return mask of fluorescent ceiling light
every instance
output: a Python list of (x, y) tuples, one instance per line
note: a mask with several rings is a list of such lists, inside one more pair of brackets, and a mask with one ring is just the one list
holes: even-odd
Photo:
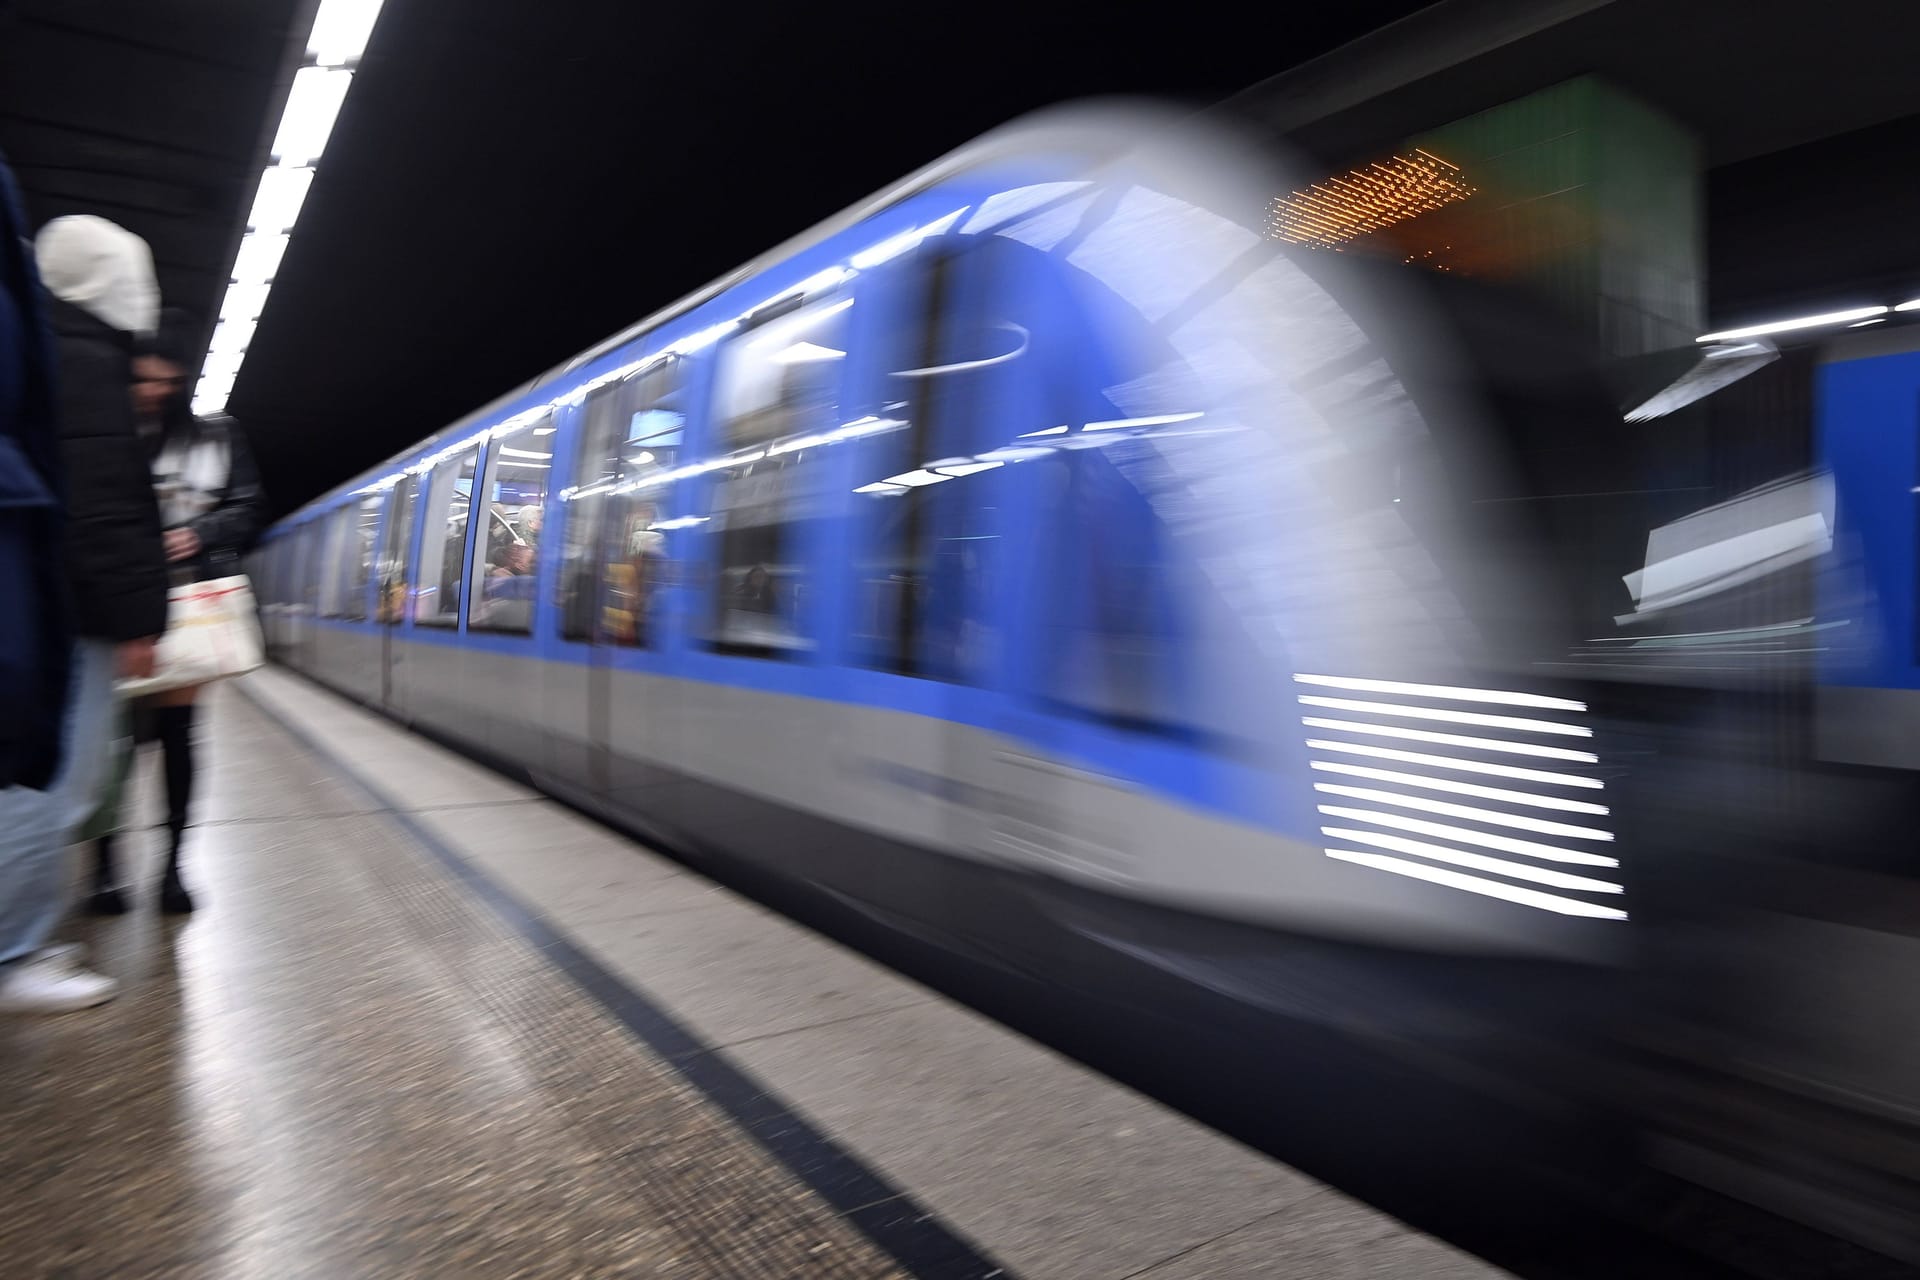
[(312, 181), (314, 171), (307, 167), (276, 167), (263, 170), (247, 225), (255, 232), (272, 233), (289, 231), (295, 223)]
[(1881, 316), (1858, 321), (1851, 324), (1847, 327), (1853, 328), (1864, 327), (1885, 322), (1886, 317)]
[(1520, 829), (1561, 838), (1612, 841), (1614, 835), (1607, 830), (1521, 815), (1388, 792), (1372, 788), (1352, 787), (1341, 784), (1315, 782), (1312, 788), (1323, 793), (1430, 813), (1440, 816)]
[(941, 475), (955, 478), (997, 468), (1004, 464), (997, 460), (984, 461), (961, 460), (950, 463), (930, 463), (928, 469), (935, 470)]
[(639, 465), (653, 464), (656, 460), (655, 455), (650, 451), (644, 450), (630, 458), (632, 462)]
[(1907, 312), (1915, 310), (1920, 310), (1920, 298), (1915, 298), (1898, 304), (1892, 309), (1897, 312)]
[(1066, 424), (1054, 427), (1023, 433), (1017, 438), (1029, 438), (1050, 436), (1066, 434), (1071, 430)]
[(1203, 416), (1199, 411), (1175, 414), (1092, 422), (1085, 423), (1083, 430), (1093, 432), (1171, 424), (1196, 419)]
[(1586, 727), (1556, 722), (1456, 710), (1374, 702), (1361, 700), (1298, 695), (1298, 702), (1307, 705), (1342, 710), (1365, 712), (1395, 718), (1410, 718), (1454, 722), (1521, 732), (1591, 738), (1593, 732)]
[(217, 318), (221, 323), (240, 322), (251, 322), (257, 319), (263, 310), (270, 286), (264, 283), (249, 283), (245, 284), (229, 284)]
[(1450, 770), (1589, 789), (1604, 789), (1604, 782), (1598, 778), (1489, 762), (1468, 760), (1359, 743), (1340, 742), (1328, 739), (1308, 739), (1305, 745), (1311, 750), (1328, 751)]
[(363, 53), (384, 0), (322, 0), (308, 42), (307, 51), (321, 66), (335, 66), (356, 60)]
[(1603, 816), (1609, 812), (1607, 806), (1558, 796), (1543, 795), (1442, 778), (1432, 778), (1400, 771), (1332, 761), (1310, 761), (1311, 769), (1399, 785), (1436, 790), (1504, 803)]
[(553, 456), (551, 452), (531, 451), (504, 446), (500, 446), (499, 453), (504, 456), (531, 459), (549, 459)]
[(236, 376), (244, 357), (244, 351), (220, 351), (209, 353), (203, 362), (201, 372), (201, 379), (210, 382), (226, 381), (230, 383)]
[(535, 428), (532, 433), (535, 436), (545, 436), (553, 433), (558, 429), (552, 426), (546, 426)]
[(249, 234), (244, 236), (232, 270), (231, 279), (242, 284), (258, 284), (271, 282), (275, 277), (289, 240), (285, 233)]
[(882, 482), (873, 482), (856, 488), (853, 492), (858, 493), (902, 493), (907, 491), (907, 486)]
[(219, 354), (225, 352), (237, 353), (244, 352), (249, 345), (256, 328), (256, 322), (250, 320), (245, 322), (220, 323), (216, 325), (209, 346), (209, 354)]
[(352, 80), (352, 72), (342, 69), (322, 67), (305, 67), (295, 73), (293, 84), (272, 148), (272, 154), (278, 165), (291, 167), (310, 165), (323, 153), (338, 113)]
[(916, 469), (908, 472), (888, 477), (881, 484), (910, 487), (918, 487), (936, 484), (954, 478), (948, 475), (937, 474), (924, 469)]
[(1745, 338), (1775, 333), (1801, 330), (1839, 324), (1885, 314), (1891, 309), (1886, 306), (1880, 305), (1850, 309), (1749, 326), (1701, 335), (1695, 341), (1702, 343)]

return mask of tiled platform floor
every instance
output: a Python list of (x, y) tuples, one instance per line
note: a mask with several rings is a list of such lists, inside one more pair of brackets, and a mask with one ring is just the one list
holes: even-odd
[[(134, 915), (72, 926), (128, 989), (115, 1004), (87, 1014), (0, 1022), (0, 1274), (8, 1277), (857, 1276), (1198, 1277), (1481, 1277), (1492, 1270), (1102, 1078), (549, 802), (294, 678), (270, 670), (209, 700), (200, 817), (188, 858), (206, 909), (179, 924), (155, 917), (144, 877)], [(685, 1052), (667, 1052), (609, 1013), (607, 987), (632, 993), (689, 1035)], [(835, 1159), (794, 1158), (796, 1132), (823, 1134)], [(751, 1085), (744, 1112), (710, 1087), (716, 1073)], [(607, 979), (590, 993), (564, 952)], [(502, 901), (522, 903), (537, 929), (496, 910)]]

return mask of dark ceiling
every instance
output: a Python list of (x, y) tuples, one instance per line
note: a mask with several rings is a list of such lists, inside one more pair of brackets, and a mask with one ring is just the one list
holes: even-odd
[[(1226, 0), (1181, 5), (1032, 0), (1016, 8), (886, 5), (527, 3), (523, 0), (387, 0), (283, 264), (229, 405), (248, 429), (276, 506), (287, 509), (963, 142), (1026, 111), (1082, 96), (1138, 92), (1205, 103), (1419, 7), (1418, 0), (1363, 0), (1278, 24)], [(0, 64), (0, 146), (16, 159), (35, 221), (85, 207), (152, 238), (169, 301), (215, 310), (274, 92), (296, 0), (143, 0), (142, 4), (22, 0)]]
[[(1094, 95), (1136, 92), (1206, 104), (1314, 58), (1239, 102), (1300, 100), (1413, 66), (1370, 104), (1334, 111), (1296, 135), (1329, 156), (1462, 115), (1576, 71), (1603, 70), (1640, 89), (1702, 130), (1712, 162), (1715, 224), (1764, 263), (1713, 261), (1749, 296), (1830, 279), (1819, 244), (1793, 228), (1818, 225), (1809, 181), (1864, 181), (1854, 168), (1901, 175), (1876, 187), (1875, 218), (1832, 263), (1857, 272), (1898, 272), (1916, 197), (1884, 148), (1908, 141), (1899, 126), (1837, 159), (1802, 162), (1780, 148), (1920, 111), (1920, 79), (1908, 74), (1908, 4), (1892, 0), (1829, 0), (1814, 11), (1794, 0), (1380, 0), (1262, 13), (1228, 0), (1184, 4), (1035, 0), (1013, 9), (856, 4), (642, 5), (623, 0), (530, 4), (522, 0), (387, 0), (230, 403), (251, 435), (276, 506), (287, 509), (981, 132), (1042, 105)], [(122, 222), (152, 242), (168, 301), (211, 314), (315, 0), (19, 0), (0, 22), (0, 143), (18, 170), (34, 220), (92, 210)], [(1497, 20), (1526, 25), (1525, 36), (1443, 60)]]

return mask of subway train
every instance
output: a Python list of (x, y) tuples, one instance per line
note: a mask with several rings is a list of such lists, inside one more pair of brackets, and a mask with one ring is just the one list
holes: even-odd
[[(1302, 182), (1265, 140), (1132, 106), (1050, 114), (989, 135), (450, 425), (276, 523), (250, 561), (272, 658), (675, 851), (793, 882), (933, 946), (1045, 966), (1060, 934), (1210, 987), (1332, 1022), (1378, 1021), (1396, 999), (1430, 1022), (1434, 996), (1483, 1013), (1522, 993), (1527, 1019), (1623, 1027), (1664, 1001), (1677, 1020), (1724, 1008), (1725, 965), (1697, 964), (1697, 939), (1753, 903), (1755, 849), (1804, 861), (1821, 838), (1822, 694), (1872, 682), (1867, 599), (1912, 597), (1912, 500), (1905, 498), (1906, 560), (1864, 575), (1834, 494), (1874, 478), (1844, 427), (1776, 451), (1732, 466), (1704, 415), (1739, 386), (1667, 412), (1622, 415), (1630, 379), (1524, 300), (1441, 273), (1281, 243), (1263, 233), (1267, 201)], [(1304, 939), (1378, 961), (1404, 986), (1344, 983), (1312, 997), (1271, 975)], [(1914, 810), (1882, 734), (1867, 784), (1883, 819)], [(1734, 1120), (1685, 1135), (1725, 1154)]]

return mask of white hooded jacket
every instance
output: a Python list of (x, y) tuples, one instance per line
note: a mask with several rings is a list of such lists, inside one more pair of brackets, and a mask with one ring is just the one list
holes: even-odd
[(45, 286), (56, 297), (89, 313), (116, 330), (150, 336), (158, 323), (159, 299), (151, 253), (145, 241), (108, 220), (92, 215), (70, 215), (50, 220), (35, 238), (36, 257)]

